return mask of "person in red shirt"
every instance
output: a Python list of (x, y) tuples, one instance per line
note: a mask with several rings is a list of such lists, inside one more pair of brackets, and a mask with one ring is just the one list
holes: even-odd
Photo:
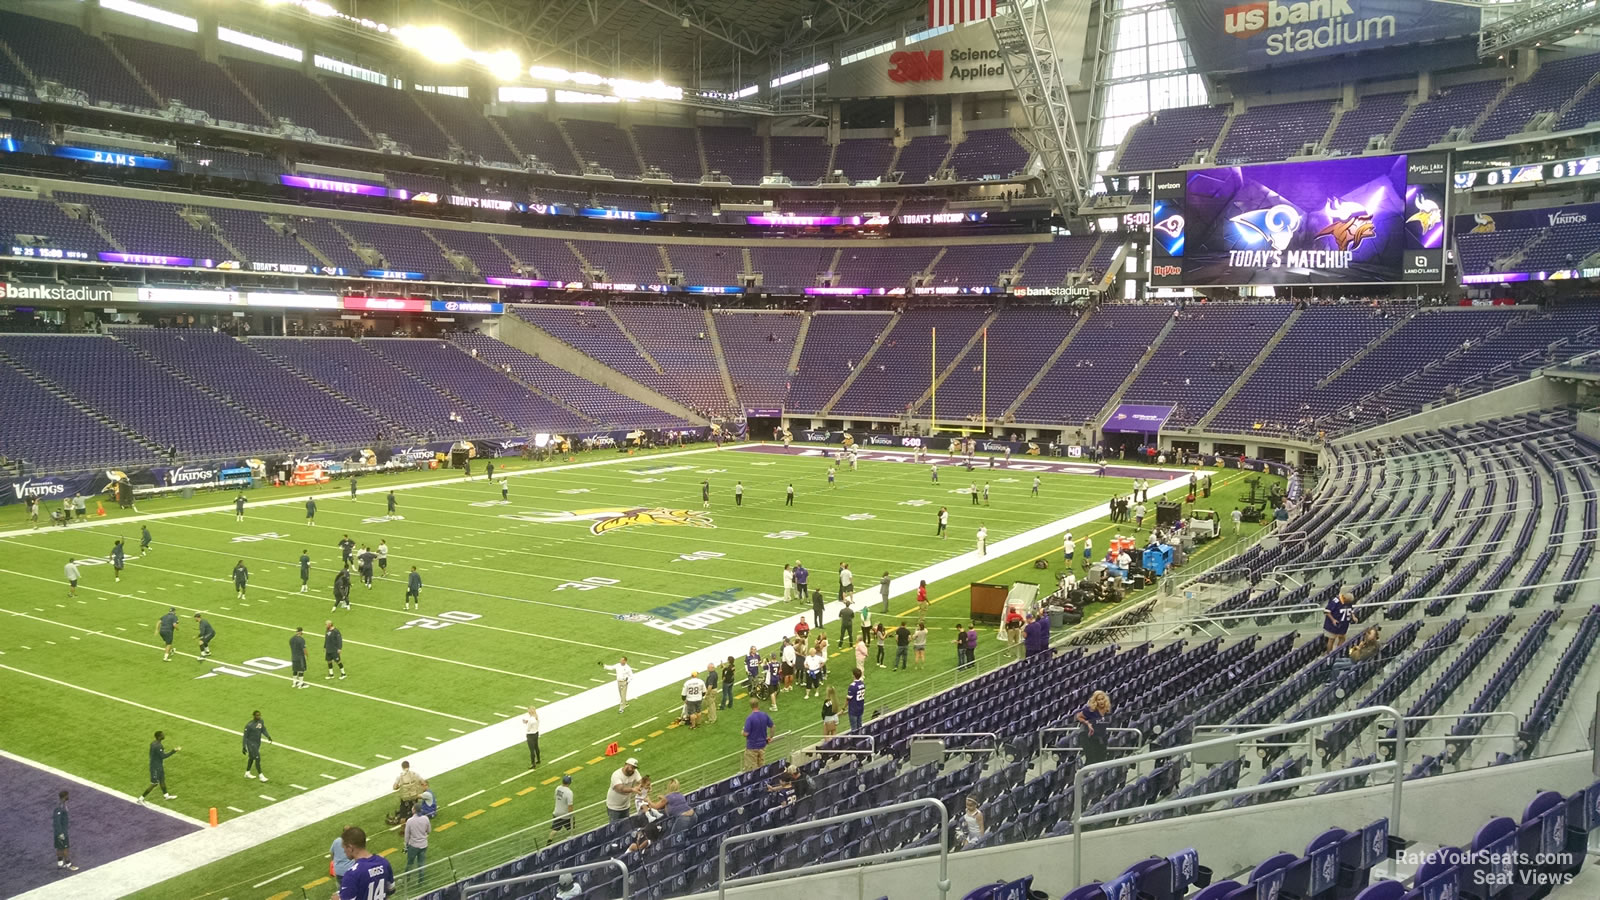
[(926, 580), (921, 580), (919, 584), (916, 597), (916, 601), (919, 617), (919, 621), (925, 621), (930, 603), (928, 596)]
[(808, 635), (810, 628), (804, 616), (802, 616), (794, 628), (794, 633), (803, 639)]

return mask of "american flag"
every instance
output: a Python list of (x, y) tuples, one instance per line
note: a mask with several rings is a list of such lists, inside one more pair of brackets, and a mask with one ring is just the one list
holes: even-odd
[(998, 0), (929, 0), (927, 22), (929, 28), (982, 21), (996, 15)]

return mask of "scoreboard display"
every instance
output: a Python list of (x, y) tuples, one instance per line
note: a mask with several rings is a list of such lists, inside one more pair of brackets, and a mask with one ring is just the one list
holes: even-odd
[(1153, 178), (1151, 285), (1161, 287), (1437, 283), (1443, 281), (1450, 180), (1447, 153), (1347, 158), (1155, 173)]

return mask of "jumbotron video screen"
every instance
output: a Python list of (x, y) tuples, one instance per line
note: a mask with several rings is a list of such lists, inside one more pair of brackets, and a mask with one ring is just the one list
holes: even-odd
[(1366, 284), (1443, 281), (1448, 212), (1449, 167), (1447, 154), (1410, 154), (1215, 168), (1155, 173), (1153, 183), (1151, 284), (1169, 287)]

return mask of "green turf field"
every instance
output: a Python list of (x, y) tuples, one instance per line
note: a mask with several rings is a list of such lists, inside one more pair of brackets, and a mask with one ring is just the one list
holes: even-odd
[[(862, 598), (875, 601), (882, 572), (900, 576), (971, 550), (980, 520), (992, 543), (1104, 502), (1130, 480), (1044, 473), (1041, 498), (1029, 497), (1031, 473), (946, 470), (933, 486), (926, 466), (866, 461), (829, 488), (823, 459), (728, 451), (689, 454), (584, 454), (579, 468), (511, 462), (509, 484), (509, 502), (482, 476), (397, 491), (399, 519), (386, 518), (382, 490), (450, 477), (437, 472), (363, 478), (358, 500), (325, 487), (313, 528), (301, 503), (267, 504), (301, 489), (256, 489), (240, 523), (222, 493), (145, 504), (142, 513), (213, 509), (149, 521), (154, 550), (139, 556), (139, 524), (115, 520), (0, 539), (0, 605), (6, 627), (0, 637), (0, 728), (5, 750), (126, 793), (144, 790), (146, 745), (157, 728), (181, 751), (166, 764), (173, 809), (202, 820), (213, 806), (224, 820), (369, 768), (392, 770), (410, 753), (611, 681), (598, 664), (625, 655), (640, 670), (774, 621), (810, 613), (809, 604), (771, 604), (695, 628), (667, 625), (710, 603), (780, 592), (782, 565), (800, 558), (832, 601), (841, 560), (851, 563)], [(433, 887), (527, 852), (544, 839), (553, 782), (565, 771), (574, 775), (581, 827), (604, 820), (598, 806), (615, 762), (601, 753), (614, 740), (661, 784), (680, 773), (686, 790), (736, 772), (745, 701), (695, 733), (676, 726), (677, 690), (662, 690), (543, 735), (544, 765), (531, 773), (521, 746), (431, 779), (440, 802), (426, 885)], [(328, 843), (346, 821), (367, 825), (379, 851), (400, 844), (380, 826), (386, 798), (144, 892), (150, 897), (322, 897)], [(1054, 580), (1028, 567), (1038, 557), (1060, 567), (1058, 539), (1027, 547), (933, 584), (927, 668), (905, 672), (868, 668), (872, 708), (901, 705), (952, 685), (954, 625), (965, 615), (969, 581)], [(331, 582), (345, 533), (359, 545), (389, 543), (389, 573), (368, 589), (355, 580), (350, 611), (331, 612)], [(821, 707), (798, 692), (781, 696), (774, 756), (814, 741)], [(264, 747), (265, 784), (243, 778), (239, 731), (254, 709), (261, 709), (275, 742)], [(77, 598), (68, 597), (61, 567), (69, 560), (104, 560), (119, 535), (130, 549), (120, 584), (107, 564), (84, 564)], [(347, 680), (324, 680), (320, 637), (330, 617), (344, 631)], [(313, 689), (290, 689), (287, 641), (295, 626), (305, 627)], [(164, 663), (155, 623), (170, 605), (180, 613), (176, 657)], [(196, 657), (192, 613), (203, 610), (218, 632), (209, 660)], [(402, 609), (406, 573), (415, 564), (424, 580), (422, 613)], [(1230, 510), (1239, 493), (1238, 473), (1217, 473), (1213, 507)], [(974, 508), (963, 491), (972, 480), (993, 485), (991, 506)], [(251, 572), (246, 600), (236, 599), (230, 572), (241, 559)], [(301, 594), (297, 560), (303, 547), (313, 559), (309, 593)], [(952, 510), (950, 540), (933, 537), (938, 506)], [(976, 674), (1009, 658), (986, 643)], [(1097, 538), (1125, 528), (1103, 520), (1077, 531)], [(910, 593), (893, 598), (893, 613), (915, 617)], [(830, 669), (842, 695), (850, 667), (842, 657)], [(1201, 560), (1226, 554), (1232, 538), (1207, 546)], [(701, 509), (701, 480), (713, 485), (711, 509)], [(26, 525), (13, 506), (0, 529)], [(735, 480), (746, 488), (742, 508), (732, 502)], [(796, 506), (784, 507), (784, 485), (796, 488)]]

